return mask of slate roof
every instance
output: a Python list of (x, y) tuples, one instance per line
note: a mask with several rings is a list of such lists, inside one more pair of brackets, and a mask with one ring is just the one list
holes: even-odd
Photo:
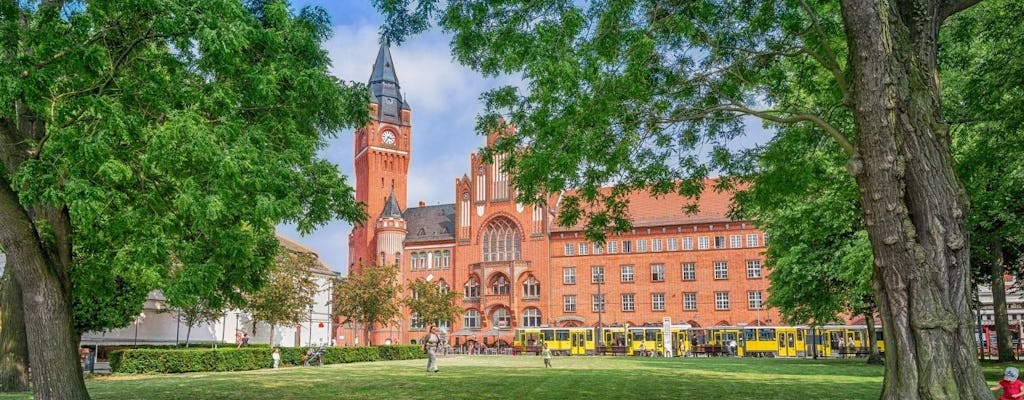
[(406, 244), (437, 241), (450, 241), (454, 240), (455, 203), (409, 208), (403, 213), (407, 226)]
[(371, 93), (372, 101), (377, 102), (380, 97), (385, 96), (396, 99), (403, 109), (411, 109), (401, 94), (401, 89), (388, 44), (381, 45), (368, 82), (369, 89)]
[(392, 192), (389, 196), (381, 213), (380, 218), (402, 218), (403, 216), (399, 205)]

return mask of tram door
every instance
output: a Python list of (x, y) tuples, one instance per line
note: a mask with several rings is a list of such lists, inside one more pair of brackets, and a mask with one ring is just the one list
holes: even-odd
[(794, 357), (797, 355), (796, 342), (796, 334), (795, 330), (780, 330), (778, 335), (779, 351), (779, 357)]
[(573, 355), (582, 355), (586, 354), (586, 336), (584, 331), (574, 331), (570, 333), (570, 342), (571, 340), (570, 353)]
[(674, 352), (676, 356), (682, 356), (692, 351), (688, 331), (672, 331)]

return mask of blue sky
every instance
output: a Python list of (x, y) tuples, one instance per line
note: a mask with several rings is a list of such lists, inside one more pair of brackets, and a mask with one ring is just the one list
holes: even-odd
[[(454, 180), (469, 171), (469, 154), (484, 145), (483, 137), (476, 135), (473, 128), (475, 115), (480, 111), (479, 96), (489, 88), (514, 82), (509, 79), (489, 79), (452, 61), (448, 37), (436, 30), (412, 38), (398, 47), (391, 47), (392, 55), (401, 88), (412, 108), (413, 140), (412, 157), (409, 174), (408, 201), (414, 206), (421, 200), (429, 204), (454, 203)], [(334, 35), (325, 45), (333, 61), (332, 74), (346, 81), (367, 82), (379, 47), (378, 29), (383, 20), (368, 0), (304, 0), (291, 3), (295, 9), (308, 5), (317, 5), (329, 11), (334, 29)], [(302, 238), (291, 225), (280, 226), (278, 231), (319, 252), (322, 259), (336, 271), (346, 272), (348, 235), (352, 226), (343, 222), (334, 222)], [(354, 185), (352, 131), (341, 131), (321, 155), (339, 166), (342, 172), (349, 176), (349, 182)]]
[[(454, 203), (454, 180), (469, 171), (469, 154), (484, 146), (484, 138), (474, 133), (474, 118), (481, 109), (478, 96), (489, 88), (522, 82), (509, 78), (486, 78), (452, 60), (448, 37), (437, 29), (411, 38), (399, 47), (392, 47), (391, 52), (401, 88), (412, 109), (413, 148), (409, 174), (408, 201), (404, 208), (424, 200), (428, 205)], [(316, 5), (328, 11), (333, 25), (333, 36), (325, 45), (333, 62), (332, 73), (341, 79), (366, 83), (379, 48), (379, 27), (383, 20), (368, 0), (293, 0), (292, 5), (295, 10), (307, 5)], [(335, 270), (346, 274), (348, 236), (352, 226), (343, 222), (332, 222), (303, 238), (290, 225), (279, 226), (278, 231), (319, 252), (322, 259)], [(342, 131), (321, 154), (324, 158), (336, 163), (354, 186), (353, 165), (353, 131)], [(733, 144), (734, 148), (765, 141), (769, 136), (756, 119), (747, 118), (748, 136)]]

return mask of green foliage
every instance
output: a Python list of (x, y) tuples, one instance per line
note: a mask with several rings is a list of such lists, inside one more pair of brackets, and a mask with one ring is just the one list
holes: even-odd
[(357, 273), (351, 273), (346, 277), (338, 278), (334, 285), (335, 290), (334, 295), (335, 307), (333, 308), (335, 315), (345, 317), (343, 323), (351, 321), (360, 323), (364, 327), (365, 339), (369, 341), (369, 332), (374, 324), (388, 325), (400, 316), (400, 302), (399, 295), (403, 287), (397, 283), (398, 269), (397, 265), (382, 265), (378, 266), (366, 265)]
[(449, 321), (465, 312), (462, 308), (456, 304), (455, 300), (461, 297), (460, 293), (451, 291), (449, 286), (441, 287), (439, 283), (433, 283), (422, 279), (418, 279), (408, 283), (409, 296), (403, 300), (403, 304), (407, 307), (425, 323), (432, 324), (442, 321)]
[(317, 267), (315, 258), (312, 254), (294, 252), (280, 245), (274, 263), (270, 266), (268, 281), (262, 288), (248, 298), (248, 304), (247, 308), (251, 313), (254, 320), (265, 322), (271, 325), (273, 339), (273, 327), (280, 325), (295, 325), (304, 320), (308, 311), (313, 305), (313, 296), (319, 289), (318, 284), (313, 275), (313, 270)]
[[(330, 61), (321, 46), (331, 30), (324, 11), (311, 7), (292, 13), (285, 1), (121, 1), (84, 3), (58, 11), (29, 2), (13, 2), (3, 6), (0, 31), (5, 63), (0, 73), (0, 129), (8, 146), (0, 146), (1, 174), (16, 192), (24, 209), (46, 204), (68, 209), (74, 229), (74, 267), (69, 272), (77, 331), (105, 330), (130, 324), (150, 290), (163, 287), (172, 300), (180, 293), (199, 293), (215, 308), (243, 303), (242, 295), (259, 289), (277, 247), (273, 227), (282, 222), (296, 223), (303, 233), (334, 219), (360, 221), (366, 218), (348, 183), (337, 167), (317, 156), (338, 129), (363, 125), (368, 118), (365, 86), (342, 82), (328, 73)], [(181, 299), (186, 307), (196, 299)]]
[[(271, 348), (230, 348), (186, 350), (134, 349), (117, 350), (110, 353), (111, 371), (115, 373), (137, 374), (142, 373), (170, 373), (220, 371), (242, 371), (272, 367)], [(324, 364), (331, 364), (424, 358), (426, 356), (418, 346), (404, 345), (385, 346), (328, 347), (324, 355)], [(282, 365), (302, 366), (308, 348), (304, 347), (279, 347)]]

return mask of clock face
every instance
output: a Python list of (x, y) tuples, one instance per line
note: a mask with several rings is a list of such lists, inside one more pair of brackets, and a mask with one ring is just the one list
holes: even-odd
[(382, 134), (382, 140), (385, 144), (392, 145), (395, 143), (395, 134), (389, 131), (384, 131)]

